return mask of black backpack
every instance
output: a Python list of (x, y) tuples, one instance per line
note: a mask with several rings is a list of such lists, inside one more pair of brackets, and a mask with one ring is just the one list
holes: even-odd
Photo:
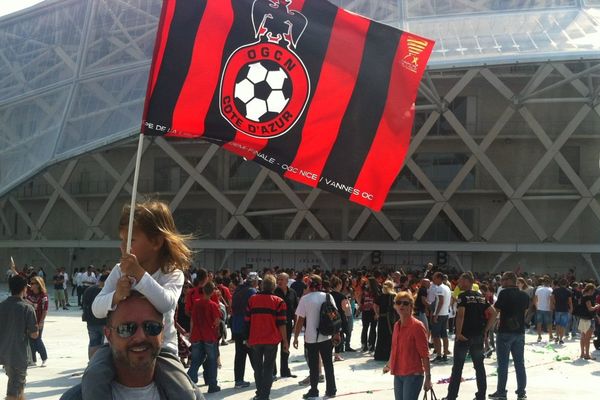
[(321, 305), (319, 317), (319, 324), (317, 330), (318, 334), (324, 335), (328, 336), (337, 334), (341, 329), (342, 322), (340, 314), (335, 306), (333, 305), (331, 295), (327, 293), (325, 302)]

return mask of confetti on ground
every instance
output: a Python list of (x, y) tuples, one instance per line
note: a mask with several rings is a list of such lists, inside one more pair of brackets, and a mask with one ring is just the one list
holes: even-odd
[(563, 356), (557, 355), (555, 358), (556, 361), (570, 361), (571, 359), (571, 358), (567, 356)]

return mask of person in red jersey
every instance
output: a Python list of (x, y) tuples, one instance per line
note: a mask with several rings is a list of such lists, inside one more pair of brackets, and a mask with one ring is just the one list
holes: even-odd
[(256, 385), (256, 393), (255, 400), (268, 400), (273, 380), (273, 372), (279, 343), (282, 343), (282, 351), (288, 352), (288, 342), (286, 329), (287, 317), (285, 300), (273, 294), (276, 287), (276, 280), (273, 275), (267, 274), (263, 278), (261, 291), (249, 299), (245, 320), (248, 325), (249, 334), (247, 343), (250, 348), (254, 363), (254, 373)]
[(211, 300), (215, 287), (212, 282), (207, 282), (203, 287), (203, 296), (195, 301), (193, 305), (191, 314), (192, 322), (190, 341), (192, 342), (191, 361), (190, 367), (188, 371), (188, 375), (194, 383), (198, 383), (198, 371), (201, 364), (206, 368), (206, 380), (208, 384), (208, 393), (212, 393), (220, 391), (217, 381), (218, 331), (221, 315), (218, 304)]

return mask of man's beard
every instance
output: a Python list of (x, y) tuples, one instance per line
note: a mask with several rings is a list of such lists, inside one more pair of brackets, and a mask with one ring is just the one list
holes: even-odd
[[(142, 371), (154, 367), (155, 361), (160, 351), (160, 348), (152, 346), (149, 342), (146, 342), (128, 346), (124, 351), (117, 350), (112, 346), (112, 354), (116, 365), (118, 363), (126, 367)], [(135, 359), (135, 353), (130, 352), (129, 349), (142, 346), (148, 346), (150, 349), (149, 357), (141, 359)]]

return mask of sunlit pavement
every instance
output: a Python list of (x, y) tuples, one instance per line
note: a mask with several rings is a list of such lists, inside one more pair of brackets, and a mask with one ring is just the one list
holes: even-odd
[[(527, 395), (529, 399), (597, 399), (600, 379), (600, 362), (579, 360), (579, 341), (567, 340), (564, 346), (547, 345), (547, 334), (541, 343), (536, 342), (537, 335), (526, 334)], [(26, 399), (57, 399), (68, 388), (79, 382), (87, 361), (87, 331), (78, 308), (73, 306), (69, 311), (55, 311), (53, 303), (45, 324), (43, 337), (49, 356), (46, 368), (36, 367), (28, 369)], [(382, 374), (383, 362), (376, 362), (366, 353), (342, 353), (345, 361), (334, 362), (338, 397), (346, 399), (393, 399), (393, 381), (389, 374)], [(270, 399), (300, 399), (309, 387), (297, 385), (299, 381), (308, 375), (308, 368), (302, 356), (303, 351), (301, 346), (298, 350), (291, 349), (290, 366), (297, 378), (278, 379), (273, 385)], [(219, 371), (220, 392), (204, 396), (208, 399), (251, 399), (254, 395), (254, 384), (245, 389), (234, 389), (233, 366), (234, 344), (220, 347), (222, 367)], [(435, 391), (439, 399), (446, 396), (452, 364), (450, 357), (448, 363), (431, 367)], [(463, 376), (465, 380), (461, 385), (459, 399), (473, 399), (476, 391), (475, 374), (469, 361), (465, 365)], [(496, 390), (496, 366), (495, 355), (485, 361), (488, 378), (488, 394)], [(508, 389), (508, 399), (515, 399), (516, 379), (512, 366), (509, 370)], [(359, 348), (361, 321), (355, 321), (352, 343), (354, 348)], [(8, 377), (0, 373), (0, 391), (5, 391)], [(245, 380), (253, 382), (252, 370), (248, 362)], [(321, 383), (319, 387), (322, 396), (325, 391), (325, 384)], [(600, 352), (596, 351), (592, 354), (600, 360)], [(204, 386), (200, 389), (205, 393), (208, 387)]]

